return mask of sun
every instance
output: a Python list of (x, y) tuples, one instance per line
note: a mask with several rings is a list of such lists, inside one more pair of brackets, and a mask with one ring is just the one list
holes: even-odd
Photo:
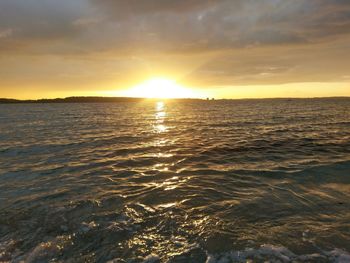
[(124, 95), (131, 97), (155, 98), (169, 99), (174, 98), (194, 98), (198, 97), (196, 93), (192, 90), (184, 87), (178, 84), (174, 80), (163, 78), (152, 78), (143, 83), (136, 86), (126, 91)]

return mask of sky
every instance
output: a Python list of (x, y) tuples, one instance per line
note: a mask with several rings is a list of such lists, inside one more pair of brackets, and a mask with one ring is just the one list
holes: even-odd
[(117, 96), (129, 89), (154, 78), (174, 80), (178, 84), (196, 91), (199, 96), (221, 98), (302, 97), (350, 96), (350, 0), (344, 0), (65, 0), (0, 0), (0, 97), (24, 99), (76, 96)]

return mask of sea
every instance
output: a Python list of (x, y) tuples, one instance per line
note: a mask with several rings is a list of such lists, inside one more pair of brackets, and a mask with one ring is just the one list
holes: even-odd
[(110, 263), (163, 262), (223, 263), (236, 262), (350, 262), (350, 99), (343, 98), (319, 99), (212, 100), (148, 100), (136, 102), (90, 103), (0, 104), (0, 262), (106, 262)]

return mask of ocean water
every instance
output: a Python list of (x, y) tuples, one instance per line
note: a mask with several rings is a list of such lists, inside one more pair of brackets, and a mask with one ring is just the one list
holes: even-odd
[(350, 99), (331, 99), (291, 100), (190, 101), (149, 101), (130, 103), (34, 104), (0, 105), (0, 262), (208, 262), (291, 262), (350, 262)]

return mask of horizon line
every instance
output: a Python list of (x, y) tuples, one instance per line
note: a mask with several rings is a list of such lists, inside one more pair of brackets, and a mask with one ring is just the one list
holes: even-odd
[[(0, 96), (0, 103), (23, 103), (28, 102), (32, 103), (39, 102), (37, 103), (44, 102), (99, 102), (97, 101), (89, 101), (87, 100), (91, 99), (102, 100), (110, 100), (111, 103), (113, 99), (132, 100), (200, 100), (204, 101), (221, 100), (255, 100), (290, 99), (296, 100), (297, 99), (350, 99), (350, 96), (332, 96), (310, 97), (263, 97), (257, 98), (259, 97), (247, 98), (216, 98), (212, 97), (204, 98), (193, 98), (189, 97), (177, 98), (157, 98), (135, 97), (126, 97), (118, 96), (120, 97), (104, 96), (69, 96), (67, 97), (46, 98), (28, 99), (2, 98)], [(73, 101), (74, 99), (79, 100), (83, 100), (81, 101)], [(85, 98), (87, 101), (85, 101), (83, 101)], [(107, 101), (100, 101), (105, 102)]]

